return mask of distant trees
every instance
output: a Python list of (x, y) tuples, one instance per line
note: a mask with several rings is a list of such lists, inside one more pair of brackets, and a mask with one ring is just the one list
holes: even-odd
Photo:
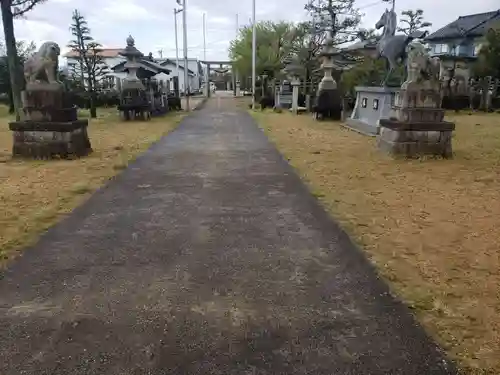
[(104, 63), (102, 55), (102, 46), (94, 40), (90, 33), (90, 29), (84, 16), (78, 10), (74, 10), (72, 17), (72, 23), (70, 29), (73, 39), (69, 42), (68, 46), (77, 56), (78, 63), (72, 67), (72, 78), (79, 81), (81, 87), (87, 89), (90, 108), (90, 116), (93, 118), (97, 117), (96, 102), (96, 89), (100, 78), (108, 72), (107, 67)]
[(432, 23), (424, 21), (424, 11), (421, 9), (414, 10), (405, 10), (401, 12), (402, 18), (399, 23), (400, 25), (396, 30), (402, 32), (407, 35), (410, 35), (416, 31), (428, 28), (433, 25)]
[(46, 0), (0, 0), (0, 8), (1, 10), (7, 57), (8, 68), (10, 76), (10, 84), (13, 104), (16, 115), (16, 119), (20, 119), (21, 101), (21, 92), (24, 80), (19, 62), (19, 56), (18, 54), (13, 22), (14, 18), (23, 16), (37, 5), (45, 1)]
[[(257, 75), (267, 74), (272, 78), (278, 74), (283, 68), (286, 60), (290, 54), (293, 48), (294, 24), (286, 22), (279, 22), (263, 21), (256, 24), (257, 39), (258, 41), (256, 53), (256, 71)], [(238, 37), (230, 43), (229, 53), (230, 57), (235, 63), (236, 70), (243, 76), (247, 76), (251, 75), (252, 65), (252, 26), (246, 26), (241, 29)]]
[[(11, 77), (9, 69), (8, 58), (7, 52), (5, 48), (5, 44), (0, 43), (0, 92), (7, 94), (9, 99), (9, 113), (15, 113), (15, 108), (14, 103), (13, 92), (11, 82)], [(19, 62), (22, 66), (26, 60), (29, 56), (35, 52), (36, 46), (33, 42), (27, 43), (23, 41), (18, 41), (20, 42), (16, 42), (16, 48), (18, 55)]]

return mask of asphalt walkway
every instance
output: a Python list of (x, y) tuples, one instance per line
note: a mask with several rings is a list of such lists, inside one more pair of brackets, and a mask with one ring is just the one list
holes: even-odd
[(184, 119), (179, 128), (156, 144), (119, 176), (48, 233), (7, 270), (0, 281), (0, 375), (36, 374), (116, 374), (209, 374), (213, 375), (302, 374), (438, 375), (455, 373), (451, 365), (414, 321), (407, 309), (393, 299), (361, 254), (322, 209), (247, 113), (236, 110), (230, 98), (214, 97), (204, 107)]

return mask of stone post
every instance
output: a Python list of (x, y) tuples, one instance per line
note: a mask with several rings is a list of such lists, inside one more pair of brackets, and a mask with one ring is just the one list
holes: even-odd
[(206, 70), (207, 68), (206, 90), (206, 96), (208, 99), (211, 95), (210, 84), (210, 70), (211, 72), (210, 64), (207, 64)]
[(292, 112), (295, 114), (299, 113), (298, 112), (298, 99), (299, 91), (300, 81), (301, 80), (296, 77), (294, 77), (291, 83), (292, 87)]
[(240, 97), (241, 95), (240, 82), (238, 79), (236, 82), (236, 97)]

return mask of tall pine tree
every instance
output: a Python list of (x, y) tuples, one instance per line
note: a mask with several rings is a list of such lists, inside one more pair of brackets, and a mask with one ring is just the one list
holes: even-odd
[(357, 35), (357, 28), (361, 20), (361, 16), (358, 9), (354, 7), (355, 0), (308, 0), (305, 8), (315, 20), (316, 28), (316, 32), (323, 33), (328, 33), (333, 40), (335, 45), (341, 44), (355, 40)]
[(82, 14), (78, 10), (74, 10), (72, 17), (72, 23), (70, 29), (74, 39), (69, 42), (68, 47), (77, 54), (78, 64), (74, 69), (73, 74), (77, 76), (80, 81), (81, 86), (86, 88), (89, 100), (90, 114), (92, 118), (97, 118), (96, 101), (96, 90), (98, 81), (107, 71), (107, 66), (105, 65), (101, 54), (102, 50), (102, 46), (94, 40), (90, 33), (90, 29), (86, 20)]

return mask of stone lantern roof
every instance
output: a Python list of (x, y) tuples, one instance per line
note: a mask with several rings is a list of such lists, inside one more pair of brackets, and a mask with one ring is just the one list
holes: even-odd
[(144, 56), (143, 53), (138, 50), (135, 46), (135, 41), (131, 35), (129, 35), (129, 36), (126, 40), (127, 45), (125, 49), (119, 53), (122, 57), (123, 56), (127, 58), (139, 58)]

